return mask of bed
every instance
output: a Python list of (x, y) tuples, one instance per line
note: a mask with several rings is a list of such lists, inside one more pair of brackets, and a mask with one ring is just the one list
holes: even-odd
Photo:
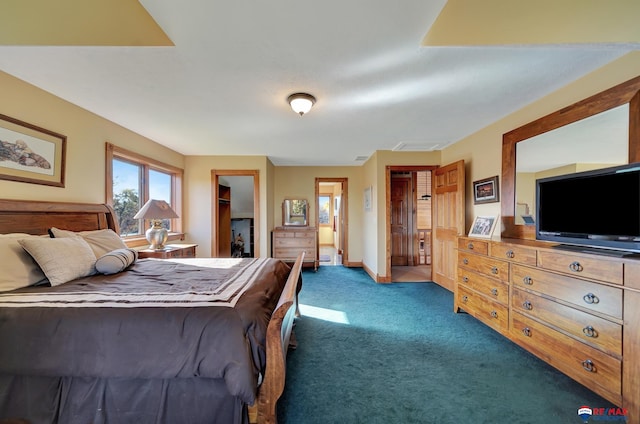
[[(19, 233), (30, 234), (19, 242), (33, 257), (49, 279), (44, 282), (0, 293), (0, 422), (51, 423), (276, 423), (276, 404), (284, 389), (287, 349), (296, 343), (292, 332), (297, 308), (297, 293), (301, 286), (302, 254), (291, 267), (278, 260), (268, 258), (222, 259), (200, 258), (168, 260), (134, 259), (115, 270), (106, 271), (98, 264), (114, 264), (115, 258), (130, 253), (118, 248), (100, 257), (91, 239), (94, 234), (118, 233), (113, 211), (108, 205), (4, 200), (0, 199), (0, 238)], [(77, 258), (86, 255), (85, 243), (93, 250), (94, 272), (61, 283), (49, 267), (51, 263), (63, 273), (71, 273)], [(68, 245), (74, 259), (43, 261), (32, 249), (45, 244), (53, 258)], [(52, 228), (59, 230), (53, 243), (49, 237)], [(5, 260), (0, 270), (10, 273)]]

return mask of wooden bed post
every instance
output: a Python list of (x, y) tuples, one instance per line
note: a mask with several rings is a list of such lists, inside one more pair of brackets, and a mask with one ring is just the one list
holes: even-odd
[(269, 322), (266, 339), (266, 358), (267, 362), (263, 381), (260, 387), (257, 402), (257, 424), (277, 424), (276, 408), (277, 402), (283, 392), (286, 378), (286, 366), (287, 352), (291, 341), (294, 322), (298, 307), (297, 292), (300, 275), (305, 253), (301, 252), (292, 268), (282, 294)]

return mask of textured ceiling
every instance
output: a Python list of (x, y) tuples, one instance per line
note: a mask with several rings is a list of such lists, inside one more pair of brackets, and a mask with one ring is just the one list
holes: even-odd
[[(139, 47), (75, 42), (73, 46), (48, 46), (41, 40), (31, 46), (2, 42), (6, 35), (0, 31), (0, 69), (186, 155), (267, 155), (275, 165), (358, 165), (377, 150), (425, 151), (441, 149), (638, 47), (633, 26), (626, 43), (607, 40), (601, 44), (521, 45), (499, 46), (421, 46), (445, 4), (445, 0), (409, 0), (398, 3), (380, 0), (328, 1), (283, 0), (276, 2), (142, 0), (142, 5), (174, 46)], [(292, 112), (285, 100), (289, 94), (299, 91), (309, 92), (318, 99), (310, 113), (301, 117)], [(460, 16), (445, 13), (435, 27), (443, 38), (442, 28), (454, 28)], [(59, 30), (82, 40), (82, 29), (57, 21)], [(0, 15), (9, 20), (10, 8), (0, 3)], [(137, 2), (129, 0), (117, 0), (116, 4)], [(499, 22), (500, 13), (488, 15)], [(487, 29), (496, 26), (491, 22), (483, 23)], [(555, 13), (551, 1), (547, 13)], [(118, 32), (118, 20), (110, 24)], [(590, 19), (600, 19), (596, 12)]]

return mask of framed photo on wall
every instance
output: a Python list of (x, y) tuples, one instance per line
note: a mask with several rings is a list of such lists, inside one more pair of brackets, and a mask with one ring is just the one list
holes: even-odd
[(60, 187), (64, 187), (66, 143), (66, 136), (39, 127), (4, 115), (0, 114), (0, 179)]
[(499, 216), (495, 215), (496, 216), (476, 216), (474, 220), (468, 235), (470, 237), (487, 238), (487, 239), (492, 237), (494, 230), (499, 219)]
[(499, 202), (499, 179), (498, 175), (493, 177), (484, 179), (473, 182), (474, 204), (488, 203)]
[(372, 197), (373, 193), (372, 186), (370, 186), (364, 189), (364, 210), (368, 212), (373, 210), (372, 209)]

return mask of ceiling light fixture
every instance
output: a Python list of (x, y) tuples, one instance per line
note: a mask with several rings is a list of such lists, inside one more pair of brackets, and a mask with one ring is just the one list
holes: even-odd
[(287, 100), (291, 107), (293, 111), (297, 113), (301, 116), (309, 112), (311, 108), (316, 101), (315, 97), (309, 94), (305, 93), (294, 93), (289, 96)]

